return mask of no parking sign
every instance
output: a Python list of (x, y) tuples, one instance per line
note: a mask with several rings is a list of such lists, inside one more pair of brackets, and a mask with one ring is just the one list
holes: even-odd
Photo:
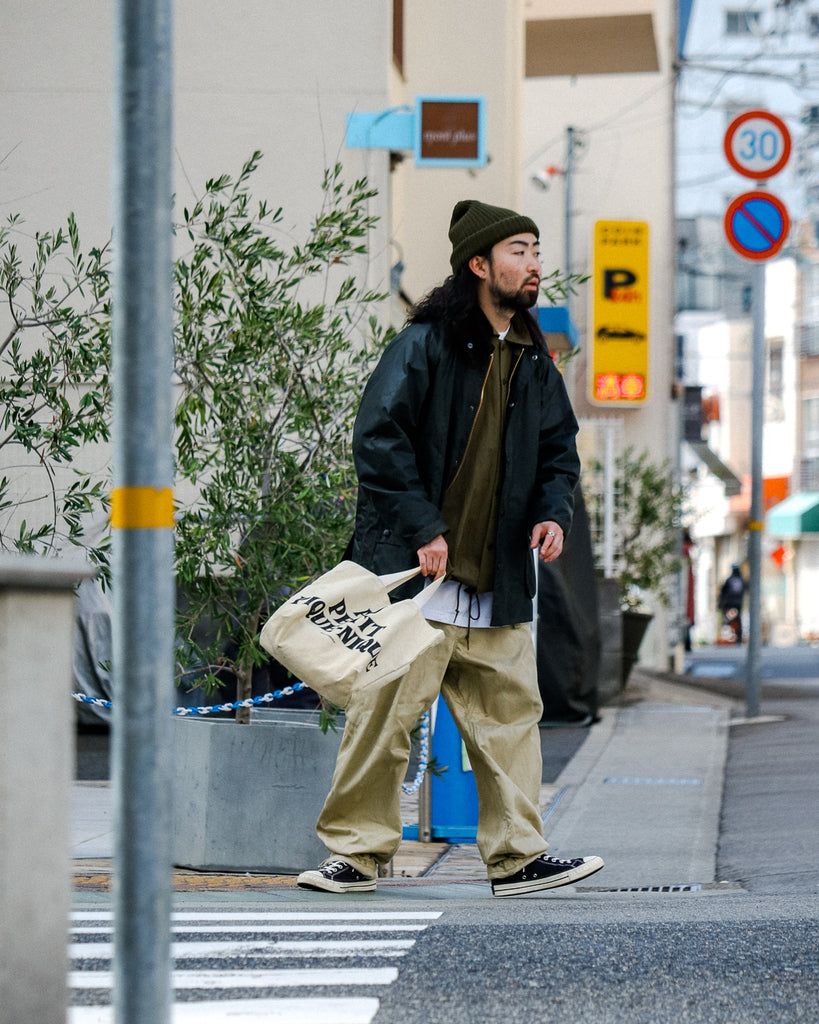
[(790, 220), (785, 206), (777, 197), (762, 191), (754, 191), (743, 194), (732, 201), (725, 215), (725, 230), (729, 242), (740, 255), (752, 260), (765, 260), (776, 254), (785, 242), (790, 228)]

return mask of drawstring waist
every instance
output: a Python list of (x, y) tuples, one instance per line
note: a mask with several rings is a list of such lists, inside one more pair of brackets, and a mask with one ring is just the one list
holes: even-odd
[[(469, 649), (472, 622), (480, 619), (481, 612), (480, 605), (480, 596), (475, 587), (466, 585), (456, 580), (457, 584), (455, 616), (456, 622), (460, 612), (460, 603), (462, 590), (468, 595), (469, 601), (467, 612), (467, 633), (466, 637), (467, 649)], [(473, 616), (473, 606), (476, 606), (476, 612)]]

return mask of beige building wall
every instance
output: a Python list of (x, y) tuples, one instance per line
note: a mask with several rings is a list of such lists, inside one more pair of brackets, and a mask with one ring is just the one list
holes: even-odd
[[(177, 212), (203, 194), (205, 182), (226, 172), (234, 178), (255, 149), (265, 154), (251, 182), (255, 197), (283, 210), (282, 243), (303, 243), (320, 204), (323, 170), (341, 161), (349, 183), (366, 174), (379, 192), (370, 207), (379, 220), (369, 240), (371, 256), (357, 266), (374, 289), (389, 290), (389, 154), (345, 149), (346, 115), (354, 110), (383, 109), (390, 103), (391, 7), (377, 0), (308, 0), (294, 5), (272, 4), (265, 0), (246, 0), (230, 6), (199, 0), (174, 0), (174, 75), (173, 173)], [(34, 233), (57, 230), (74, 211), (83, 249), (104, 245), (111, 237), (113, 216), (114, 54), (116, 39), (112, 3), (84, 0), (56, 6), (43, 0), (9, 0), (4, 4), (0, 49), (0, 215), (20, 214), (25, 221), (13, 234), (22, 254), (31, 250)], [(31, 501), (48, 492), (48, 481), (37, 464), (15, 472), (22, 500)], [(110, 457), (107, 447), (87, 447), (75, 455), (75, 464), (102, 473)], [(36, 519), (29, 504), (19, 514)], [(20, 460), (19, 450), (9, 454), (16, 468)], [(0, 331), (7, 326), (0, 308)]]
[(393, 239), (406, 268), (402, 284), (410, 300), (417, 300), (450, 273), (449, 258), (451, 249), (447, 236), (452, 209), (459, 199), (475, 198), (495, 205), (518, 208), (522, 196), (519, 169), (523, 42), (523, 27), (520, 0), (449, 0), (416, 0), (404, 3), (405, 29), (404, 75), (393, 75), (393, 101), (413, 106), (416, 95), (476, 95), (486, 97), (488, 166), (481, 168), (438, 168), (416, 167), (410, 152), (392, 174)]
[[(320, 202), (322, 170), (341, 160), (350, 181), (366, 172), (381, 195), (373, 204), (381, 220), (372, 242), (373, 282), (386, 287), (388, 271), (387, 158), (367, 160), (364, 151), (345, 149), (345, 117), (352, 110), (383, 109), (389, 104), (391, 5), (371, 0), (309, 0), (291, 5), (245, 0), (240, 5), (174, 0), (174, 186), (178, 203), (188, 205), (209, 178), (227, 172), (234, 176), (255, 149), (265, 156), (255, 179), (256, 195), (284, 208), (283, 230), (300, 240)], [(29, 229), (52, 229), (73, 209), (85, 245), (101, 243), (111, 232), (114, 6), (101, 0), (76, 0), (67, 6), (37, 1), (7, 0), (3, 9), (3, 31), (0, 35), (0, 197), (4, 213), (23, 212)]]

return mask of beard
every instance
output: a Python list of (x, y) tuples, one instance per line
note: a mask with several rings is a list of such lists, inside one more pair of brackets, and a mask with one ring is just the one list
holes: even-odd
[(525, 287), (514, 291), (505, 289), (493, 283), (489, 290), (490, 297), (497, 308), (514, 313), (530, 309), (538, 302), (539, 290), (530, 290)]

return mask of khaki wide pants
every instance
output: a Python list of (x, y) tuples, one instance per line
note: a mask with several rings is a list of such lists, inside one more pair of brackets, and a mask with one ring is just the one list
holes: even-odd
[(533, 644), (528, 624), (470, 630), (462, 627), (435, 623), (445, 633), (445, 641), (426, 653), (404, 676), (385, 686), (356, 694), (346, 710), (346, 724), (331, 788), (317, 825), (318, 836), (332, 854), (342, 856), (366, 875), (375, 877), (378, 864), (392, 860), (401, 840), (400, 788), (405, 776), (410, 750), (410, 731), (441, 692), (463, 739), (476, 780), (479, 802), (477, 845), (490, 879), (512, 874), (547, 850), (538, 806), (542, 769), (538, 723), (542, 712)]

